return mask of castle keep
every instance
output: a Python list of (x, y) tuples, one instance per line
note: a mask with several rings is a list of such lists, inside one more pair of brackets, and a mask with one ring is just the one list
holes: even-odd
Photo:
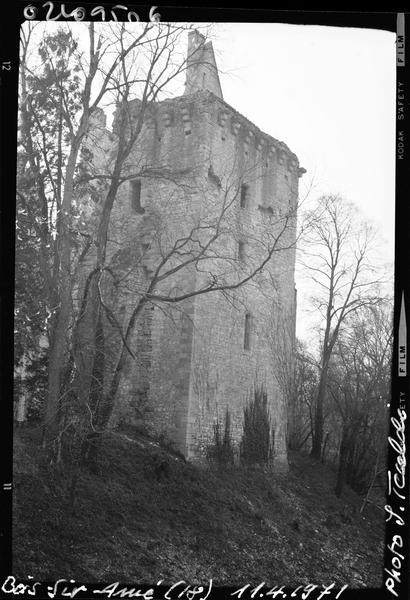
[[(238, 451), (243, 429), (243, 410), (255, 385), (266, 389), (275, 437), (275, 465), (287, 469), (286, 434), (286, 388), (292, 371), (296, 306), (294, 276), (298, 179), (303, 172), (296, 157), (285, 144), (265, 134), (224, 101), (212, 47), (197, 31), (189, 34), (185, 92), (182, 96), (157, 102), (146, 109), (142, 131), (128, 161), (129, 178), (121, 184), (111, 223), (109, 257), (111, 270), (118, 276), (107, 297), (125, 328), (138, 299), (150, 294), (136, 318), (132, 350), (125, 370), (114, 416), (115, 420), (142, 421), (158, 434), (165, 434), (188, 459), (202, 459), (213, 440), (216, 420), (223, 423), (227, 409), (230, 415), (232, 439)], [(99, 118), (101, 160), (109, 155), (109, 137), (102, 112)], [(136, 99), (129, 104), (133, 118), (137, 119), (142, 104)], [(223, 290), (202, 292), (214, 286)], [(114, 120), (113, 131), (118, 125), (118, 114)]]

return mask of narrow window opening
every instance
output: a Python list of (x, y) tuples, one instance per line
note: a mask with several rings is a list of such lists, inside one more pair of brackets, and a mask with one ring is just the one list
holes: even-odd
[(141, 204), (141, 180), (133, 180), (130, 182), (130, 186), (131, 206), (133, 211), (139, 214), (143, 214), (145, 211)]
[(203, 73), (202, 78), (202, 86), (204, 89), (206, 80), (206, 75), (207, 74)]
[(191, 129), (187, 129), (186, 131), (185, 129), (185, 134), (186, 136), (191, 134)]
[(245, 258), (245, 242), (241, 241), (239, 241), (238, 246), (238, 258), (243, 261)]
[(248, 205), (248, 197), (249, 187), (246, 183), (241, 185), (240, 198), (240, 207), (245, 209)]
[(245, 314), (244, 335), (244, 349), (246, 350), (250, 350), (251, 346), (251, 334), (252, 320), (252, 316), (249, 312)]

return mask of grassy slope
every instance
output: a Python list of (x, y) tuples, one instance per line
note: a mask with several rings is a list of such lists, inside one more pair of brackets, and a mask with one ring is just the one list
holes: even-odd
[[(29, 431), (15, 435), (14, 508), (14, 576), (26, 578), (29, 574), (40, 580), (54, 580), (60, 577), (72, 577), (79, 581), (155, 582), (159, 579), (171, 582), (183, 579), (193, 582), (206, 582), (211, 576), (216, 584), (223, 585), (266, 582), (271, 585), (284, 584), (291, 586), (307, 583), (376, 587), (381, 585), (383, 538), (383, 516), (367, 509), (365, 517), (359, 514), (360, 499), (348, 489), (340, 501), (333, 495), (334, 475), (328, 468), (300, 455), (290, 455), (291, 468), (289, 476), (285, 478), (257, 471), (246, 471), (235, 468), (219, 473), (187, 464), (143, 438), (132, 439), (124, 434), (112, 434), (106, 439), (102, 461), (102, 474), (97, 476), (85, 471), (80, 474), (74, 514), (68, 511), (68, 492), (60, 480), (51, 478), (43, 459), (41, 450)], [(169, 472), (158, 479), (155, 475), (155, 465), (164, 458), (169, 464)]]

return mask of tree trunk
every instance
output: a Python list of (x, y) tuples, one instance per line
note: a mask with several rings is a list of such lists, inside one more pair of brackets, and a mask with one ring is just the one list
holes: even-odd
[[(96, 298), (97, 290), (97, 279), (98, 275), (95, 268), (89, 275), (83, 291), (83, 296), (76, 322), (73, 328), (73, 353), (75, 358), (76, 370), (76, 393), (78, 397), (80, 405), (85, 407), (91, 404), (90, 396), (93, 379), (94, 364), (97, 352), (98, 323), (99, 321), (100, 305)], [(85, 416), (88, 420), (89, 415)]]
[(106, 429), (113, 411), (115, 404), (115, 400), (121, 379), (123, 369), (125, 365), (128, 354), (127, 346), (131, 338), (134, 328), (136, 322), (147, 301), (142, 297), (136, 306), (128, 324), (125, 340), (122, 344), (119, 358), (116, 364), (108, 390), (99, 403), (95, 423), (95, 429), (92, 433), (92, 443), (87, 446), (87, 459), (90, 464), (96, 466), (101, 447), (103, 433)]
[(348, 455), (346, 460), (347, 464), (346, 482), (352, 487), (354, 486), (357, 480), (357, 466), (355, 452), (355, 444), (353, 441), (353, 436), (351, 432), (351, 441), (349, 445), (349, 450)]
[(51, 338), (52, 342), (49, 355), (49, 363), (48, 394), (44, 420), (44, 441), (50, 443), (57, 440), (59, 431), (60, 407), (60, 402), (62, 382), (62, 376), (65, 371), (69, 352), (67, 339), (71, 317), (71, 245), (69, 229), (69, 222), (72, 200), (72, 193), (75, 168), (80, 142), (76, 141), (72, 144), (67, 164), (63, 199), (59, 221), (60, 229), (58, 233), (58, 249), (60, 260), (60, 268), (58, 285), (59, 307), (55, 319)]
[(340, 498), (346, 478), (348, 458), (350, 448), (350, 444), (349, 435), (347, 430), (345, 425), (343, 429), (342, 437), (339, 454), (339, 462), (337, 480), (335, 488), (335, 495)]
[(328, 368), (326, 362), (322, 368), (320, 377), (319, 386), (316, 402), (314, 420), (314, 425), (312, 439), (312, 443), (311, 456), (317, 460), (321, 459), (323, 439), (323, 427), (324, 423), (323, 412), (323, 408), (327, 385)]
[(63, 294), (60, 305), (60, 309), (56, 319), (54, 330), (52, 336), (53, 343), (50, 348), (50, 352), (48, 368), (48, 395), (44, 419), (45, 437), (45, 442), (48, 443), (55, 441), (58, 436), (60, 416), (60, 402), (62, 375), (65, 371), (67, 356), (67, 346), (66, 337), (68, 330), (70, 319), (70, 303), (67, 292), (69, 285), (67, 281), (67, 289)]
[(328, 432), (327, 431), (323, 445), (322, 453), (321, 458), (321, 462), (324, 463), (325, 461), (326, 453), (326, 449), (328, 441), (330, 437), (330, 433)]
[(105, 348), (105, 339), (101, 313), (98, 317), (95, 338), (95, 354), (93, 364), (92, 376), (89, 397), (89, 411), (85, 434), (81, 450), (81, 456), (82, 462), (88, 463), (90, 467), (96, 470), (96, 460), (98, 452), (94, 451), (94, 447), (98, 442), (100, 436), (99, 427), (99, 418), (100, 405), (104, 395)]

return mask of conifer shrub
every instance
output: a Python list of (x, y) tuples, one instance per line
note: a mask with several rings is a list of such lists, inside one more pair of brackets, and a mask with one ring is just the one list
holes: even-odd
[(226, 466), (234, 463), (234, 454), (231, 433), (231, 419), (229, 410), (226, 408), (225, 419), (225, 423), (218, 418), (215, 422), (213, 428), (213, 443), (207, 448), (207, 456), (208, 460), (211, 464), (215, 464), (219, 466)]
[(262, 388), (255, 388), (253, 398), (251, 397), (244, 409), (243, 432), (240, 448), (240, 460), (243, 465), (267, 465), (273, 460), (274, 442), (274, 431), (272, 427), (266, 391)]

